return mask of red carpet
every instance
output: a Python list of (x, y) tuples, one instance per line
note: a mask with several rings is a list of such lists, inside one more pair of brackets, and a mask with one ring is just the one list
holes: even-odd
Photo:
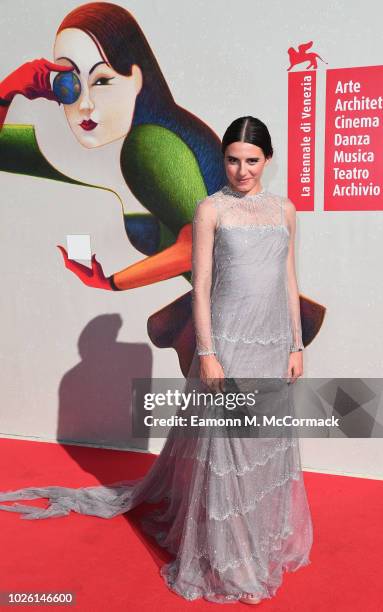
[[(222, 609), (249, 610), (251, 606), (239, 603), (224, 606), (199, 600), (190, 603), (169, 591), (159, 573), (159, 567), (171, 557), (138, 529), (138, 518), (143, 510), (143, 505), (127, 514), (110, 519), (84, 516), (73, 513), (67, 517), (31, 521), (22, 519), (16, 514), (0, 511), (1, 544), (0, 591), (33, 592), (76, 592), (76, 606), (59, 608), (91, 612), (143, 610), (177, 611)], [(383, 481), (335, 476), (305, 472), (305, 480), (314, 526), (314, 542), (310, 565), (294, 573), (287, 573), (276, 597), (252, 608), (265, 612), (347, 612), (377, 612), (383, 609), (383, 566), (382, 562), (383, 540)], [(155, 459), (155, 455), (17, 440), (0, 439), (0, 489), (5, 490), (31, 486), (60, 485), (74, 487), (108, 483), (141, 477)], [(34, 500), (23, 502), (45, 507), (45, 500)], [(17, 610), (32, 610), (31, 606), (18, 606)], [(53, 609), (46, 606), (33, 606), (33, 609)]]

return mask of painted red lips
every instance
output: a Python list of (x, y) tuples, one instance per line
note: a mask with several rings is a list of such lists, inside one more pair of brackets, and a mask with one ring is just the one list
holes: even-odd
[(94, 120), (88, 119), (90, 120), (83, 120), (81, 124), (80, 125), (84, 130), (89, 131), (93, 130), (98, 124), (93, 121)]

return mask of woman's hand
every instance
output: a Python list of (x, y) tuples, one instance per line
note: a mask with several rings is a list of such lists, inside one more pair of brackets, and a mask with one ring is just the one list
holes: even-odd
[(200, 375), (201, 381), (209, 387), (212, 391), (219, 392), (224, 392), (224, 387), (225, 375), (223, 369), (221, 365), (214, 354), (210, 355), (202, 355), (199, 357), (200, 361)]
[(65, 72), (73, 70), (73, 66), (65, 66), (51, 62), (45, 58), (41, 58), (25, 63), (20, 66), (3, 80), (0, 84), (0, 97), (2, 100), (10, 103), (16, 94), (20, 94), (30, 99), (41, 97), (58, 102), (50, 84), (50, 71)]
[(109, 290), (114, 290), (114, 287), (111, 282), (111, 277), (105, 277), (101, 264), (96, 259), (95, 253), (94, 255), (93, 253), (91, 262), (92, 266), (91, 269), (86, 266), (68, 258), (68, 255), (66, 249), (60, 245), (57, 245), (61, 251), (64, 258), (65, 267), (70, 270), (86, 285), (91, 287)]
[(303, 351), (297, 351), (295, 352), (291, 352), (289, 357), (288, 370), (287, 377), (290, 378), (290, 383), (294, 383), (298, 377), (302, 376), (303, 372)]

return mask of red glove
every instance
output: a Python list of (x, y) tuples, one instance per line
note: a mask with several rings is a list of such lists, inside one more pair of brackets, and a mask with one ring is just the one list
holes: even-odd
[(100, 263), (96, 259), (95, 253), (92, 256), (92, 267), (91, 269), (80, 263), (69, 259), (66, 249), (60, 245), (56, 245), (61, 251), (64, 258), (65, 267), (70, 270), (86, 285), (91, 287), (109, 290), (117, 290), (119, 289), (113, 285), (112, 277), (105, 277)]
[(51, 71), (63, 72), (73, 70), (73, 66), (64, 66), (53, 63), (48, 60), (41, 58), (26, 63), (22, 65), (4, 79), (0, 84), (0, 98), (10, 103), (16, 94), (21, 94), (30, 99), (41, 97), (52, 100), (58, 101), (51, 87), (49, 78)]

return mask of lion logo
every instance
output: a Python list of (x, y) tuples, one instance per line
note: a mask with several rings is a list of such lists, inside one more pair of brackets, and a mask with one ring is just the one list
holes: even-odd
[(312, 41), (298, 45), (298, 51), (291, 47), (287, 50), (289, 57), (290, 61), (290, 65), (287, 71), (291, 70), (295, 66), (302, 63), (309, 61), (310, 63), (306, 69), (317, 69), (317, 57), (323, 62), (327, 64), (327, 62), (320, 56), (314, 52), (307, 53), (308, 49), (312, 48), (313, 42)]

